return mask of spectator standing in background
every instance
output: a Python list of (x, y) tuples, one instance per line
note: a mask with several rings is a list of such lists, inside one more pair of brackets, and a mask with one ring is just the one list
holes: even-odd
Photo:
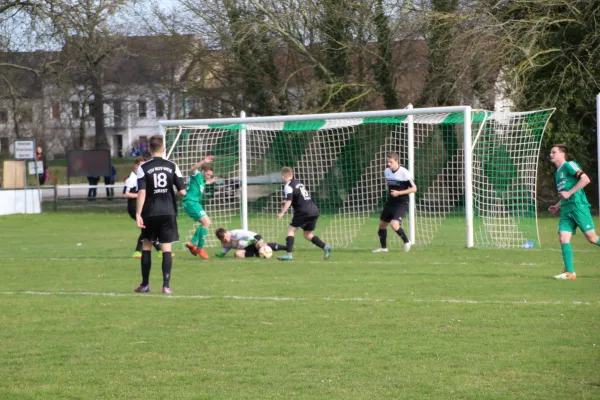
[[(113, 185), (115, 182), (116, 177), (117, 173), (116, 169), (114, 165), (111, 165), (111, 175), (107, 176), (104, 176), (104, 184), (107, 185)], [(106, 195), (107, 199), (112, 199), (114, 196), (114, 188), (110, 187), (112, 188), (107, 187), (106, 190)]]
[(38, 180), (40, 185), (44, 185), (44, 184), (49, 178), (49, 172), (47, 168), (47, 162), (41, 146), (36, 147), (36, 155), (35, 157), (36, 161), (42, 161), (43, 165), (43, 171), (41, 171), (38, 175)]
[(100, 177), (94, 176), (89, 176), (87, 177), (88, 183), (89, 185), (94, 187), (89, 188), (88, 193), (88, 201), (92, 201), (96, 199), (97, 191), (96, 187), (94, 186), (97, 186), (100, 179)]

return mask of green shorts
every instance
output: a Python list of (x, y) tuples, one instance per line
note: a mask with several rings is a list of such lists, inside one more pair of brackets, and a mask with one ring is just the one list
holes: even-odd
[(572, 210), (572, 211), (563, 214), (561, 211), (561, 213), (558, 228), (558, 232), (568, 232), (574, 234), (576, 233), (576, 228), (579, 227), (582, 232), (587, 232), (595, 228), (591, 212), (589, 207)]
[(195, 221), (200, 221), (203, 217), (207, 215), (203, 208), (199, 203), (191, 201), (184, 201), (183, 204), (185, 212)]

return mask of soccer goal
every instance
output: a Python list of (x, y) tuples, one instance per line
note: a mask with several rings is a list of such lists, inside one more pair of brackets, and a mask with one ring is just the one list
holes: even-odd
[[(541, 140), (552, 110), (498, 114), (465, 106), (415, 109), (408, 109), (350, 113), (217, 119), (160, 121), (161, 132), (166, 138), (168, 158), (177, 163), (186, 177), (191, 165), (209, 155), (214, 155), (215, 174), (219, 179), (205, 194), (204, 205), (214, 227), (245, 228), (258, 232), (270, 240), (283, 240), (291, 217), (277, 218), (282, 199), (281, 167), (289, 166), (309, 190), (321, 213), (317, 229), (319, 237), (336, 247), (365, 248), (378, 246), (377, 232), (378, 218), (387, 197), (384, 175), (387, 153), (398, 153), (401, 164), (413, 173), (418, 190), (411, 198), (410, 214), (403, 223), (412, 242), (420, 245), (455, 244), (471, 247), (521, 247), (527, 242), (539, 243), (536, 215), (536, 177)], [(180, 212), (180, 227), (190, 237), (196, 227)], [(209, 245), (216, 245), (216, 239), (211, 235)], [(396, 235), (388, 235), (395, 246)]]

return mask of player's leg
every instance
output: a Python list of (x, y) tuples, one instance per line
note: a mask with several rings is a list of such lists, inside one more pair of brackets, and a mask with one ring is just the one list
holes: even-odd
[(319, 237), (314, 234), (316, 228), (316, 224), (318, 219), (318, 216), (313, 218), (308, 219), (303, 226), (303, 231), (304, 237), (316, 246), (324, 250), (324, 257), (326, 260), (330, 258), (332, 248), (321, 240)]
[(564, 266), (564, 272), (553, 277), (557, 279), (576, 279), (576, 275), (574, 267), (573, 256), (573, 251), (570, 242), (572, 235), (575, 234), (576, 224), (569, 212), (565, 214), (561, 214), (559, 222), (558, 232)]
[(598, 246), (600, 246), (600, 238), (595, 231), (596, 230), (591, 230), (583, 233), (588, 241), (589, 242)]
[[(184, 210), (189, 217), (194, 221), (200, 223), (201, 218), (206, 214), (203, 210), (199, 203), (188, 201), (183, 202)], [(190, 242), (187, 242), (185, 245), (188, 249), (192, 255), (196, 256), (198, 251), (197, 245), (199, 238), (199, 226), (195, 232)]]
[(582, 231), (587, 241), (595, 245), (600, 246), (600, 239), (596, 232), (592, 216), (589, 208), (586, 209), (574, 211), (571, 215), (577, 225)]
[(135, 292), (150, 292), (149, 278), (150, 274), (151, 266), (151, 251), (152, 247), (151, 236), (152, 227), (150, 226), (150, 222), (146, 219), (146, 228), (144, 228), (142, 233), (143, 239), (142, 246), (141, 267), (142, 281), (139, 286), (135, 290)]
[(203, 215), (199, 222), (200, 222), (200, 226), (197, 229), (193, 237), (198, 239), (195, 243), (193, 238), (192, 242), (197, 244), (197, 250), (196, 254), (204, 259), (208, 259), (209, 257), (204, 248), (207, 234), (211, 224), (211, 220), (202, 209)]
[(141, 259), (142, 255), (143, 234), (143, 232), (140, 232), (140, 234), (137, 240), (137, 242), (135, 250), (133, 254), (133, 258), (140, 259)]
[(574, 220), (577, 225), (581, 230), (586, 238), (590, 243), (595, 245), (600, 246), (600, 240), (598, 236), (595, 231), (595, 227), (593, 219), (589, 208), (587, 208), (582, 210), (578, 210), (571, 213), (571, 216)]
[(245, 258), (246, 256), (246, 251), (244, 250), (237, 250), (236, 252), (235, 250), (234, 257), (237, 258)]
[(172, 243), (161, 243), (162, 259), (163, 286), (162, 292), (168, 294), (172, 294), (172, 289), (170, 289), (170, 283), (172, 267)]
[(569, 279), (573, 280), (576, 279), (576, 275), (574, 267), (573, 256), (573, 251), (570, 242), (572, 236), (572, 232), (560, 231), (559, 234), (559, 240), (561, 245), (561, 249), (564, 266), (564, 272), (558, 275), (554, 276), (554, 278), (559, 279)]
[(401, 204), (396, 207), (393, 213), (393, 217), (391, 223), (390, 223), (392, 228), (398, 235), (402, 240), (404, 244), (404, 251), (406, 252), (410, 251), (411, 244), (405, 232), (402, 227), (402, 220), (408, 210), (408, 204)]
[(176, 216), (168, 216), (162, 218), (160, 233), (157, 236), (158, 240), (161, 244), (162, 256), (163, 287), (162, 292), (170, 295), (173, 291), (170, 287), (170, 283), (172, 267), (172, 242), (178, 241), (179, 239)]
[(378, 231), (378, 235), (380, 242), (380, 248), (373, 250), (374, 253), (384, 252), (388, 252), (387, 245), (387, 228), (393, 216), (387, 208), (384, 208), (380, 216), (380, 221)]
[(162, 258), (162, 252), (161, 243), (157, 240), (156, 239), (153, 243), (153, 246), (157, 252), (159, 258)]
[[(255, 242), (246, 246), (244, 250), (240, 250), (235, 253), (240, 253), (240, 257), (241, 256), (246, 258), (259, 257), (259, 250), (258, 242)], [(262, 239), (259, 241), (262, 242)]]
[(287, 245), (280, 244), (273, 242), (268, 242), (267, 245), (274, 251), (278, 251), (283, 250), (287, 251)]
[(293, 251), (294, 243), (294, 239), (295, 231), (298, 229), (294, 226), (293, 225), (294, 221), (292, 220), (291, 224), (288, 226), (288, 230), (286, 238), (286, 244), (287, 254), (282, 256), (279, 256), (278, 259), (282, 261), (291, 261), (293, 257), (292, 255)]

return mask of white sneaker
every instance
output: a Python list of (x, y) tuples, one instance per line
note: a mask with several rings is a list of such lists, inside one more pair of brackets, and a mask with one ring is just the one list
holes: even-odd
[(405, 243), (404, 244), (404, 252), (409, 252), (411, 248), (411, 243), (409, 242)]
[(574, 273), (564, 272), (560, 274), (553, 276), (554, 279), (567, 280), (576, 280), (576, 274)]
[(387, 253), (388, 251), (388, 249), (386, 248), (379, 248), (372, 251), (374, 253)]

